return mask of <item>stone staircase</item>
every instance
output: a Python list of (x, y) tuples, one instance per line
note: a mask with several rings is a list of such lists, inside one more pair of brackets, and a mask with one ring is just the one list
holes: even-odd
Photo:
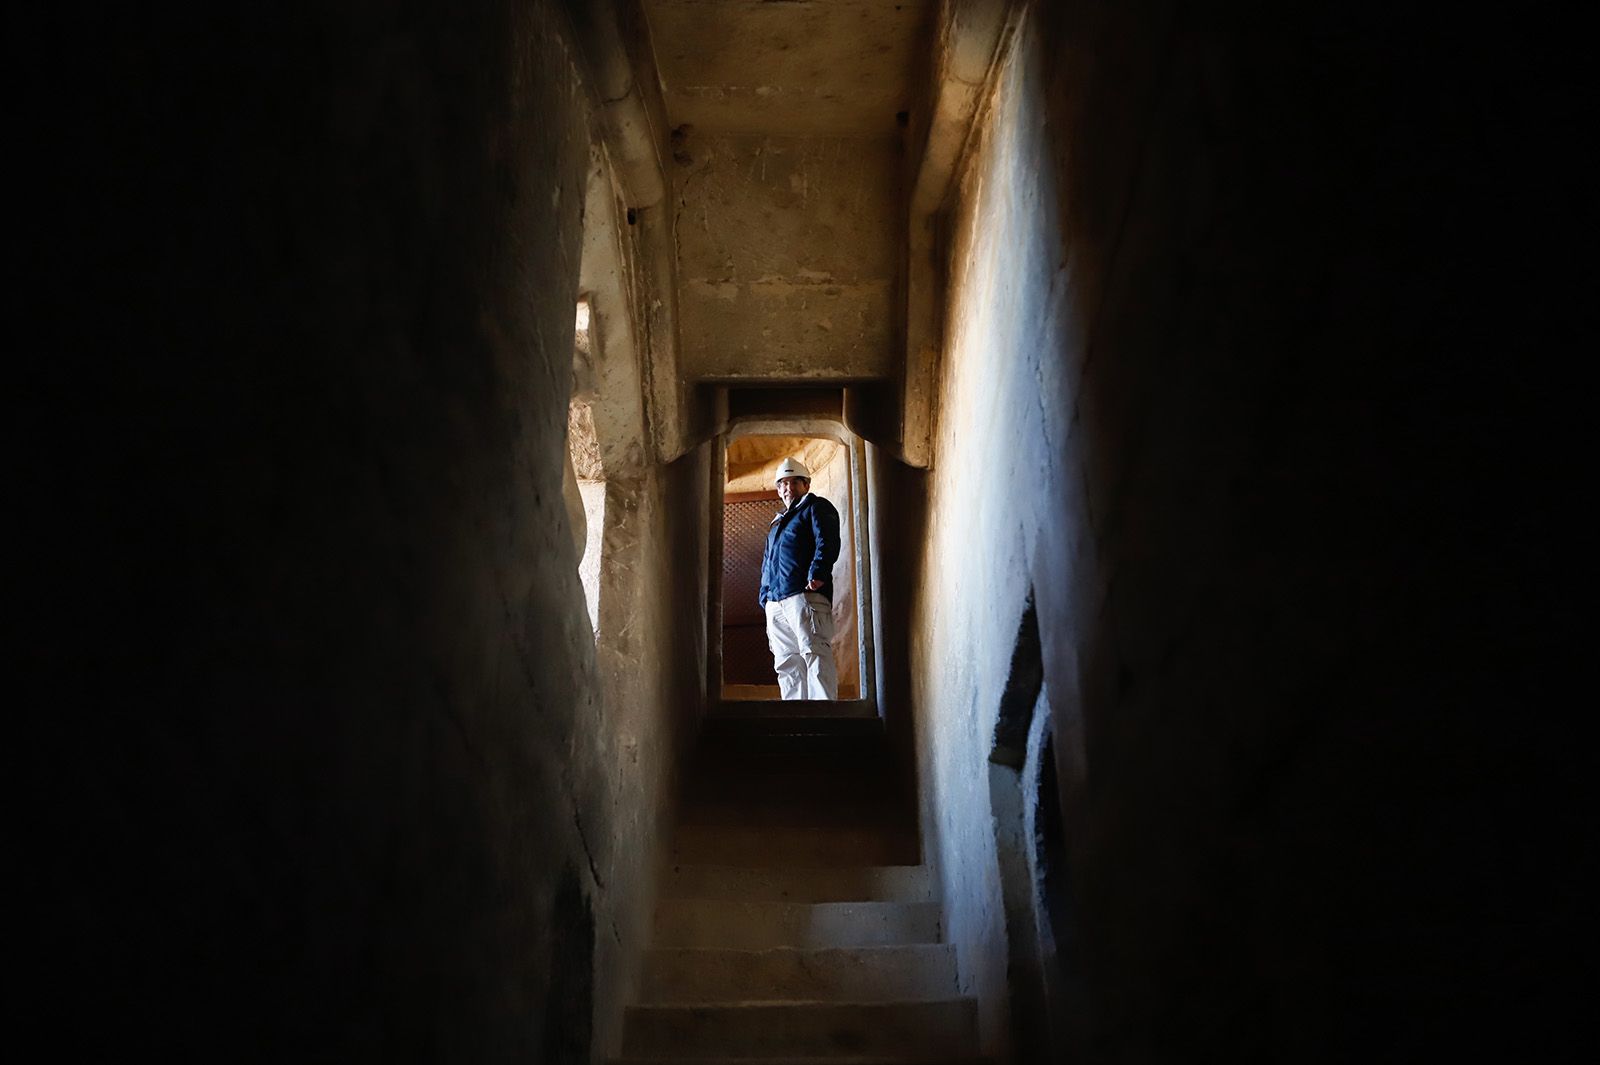
[(646, 954), (640, 1001), (626, 1010), (623, 1062), (849, 1065), (977, 1061), (977, 1003), (958, 993), (954, 949), (941, 942), (940, 914), (927, 869), (918, 863), (913, 803), (890, 771), (880, 723), (867, 706), (822, 703), (814, 714), (806, 704), (734, 704), (708, 719), (699, 753), (687, 772), (670, 874), (662, 889), (652, 946)]

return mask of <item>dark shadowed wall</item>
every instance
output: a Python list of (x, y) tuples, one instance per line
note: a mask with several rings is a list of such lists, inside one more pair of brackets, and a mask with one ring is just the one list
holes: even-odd
[[(1008, 57), (966, 163), (949, 226), (949, 302), (923, 565), (909, 648), (922, 773), (933, 793), (926, 833), (945, 890), (946, 932), (961, 952), (963, 983), (985, 998), (985, 1038), (1001, 1041), (1006, 957), (984, 765), (1028, 588), (1036, 597), (1065, 819), (1073, 994), (1057, 1051), (1077, 1061), (1420, 1061), (1446, 1046), (1548, 1039), (1521, 1011), (1543, 997), (1573, 885), (1558, 849), (1538, 858), (1529, 837), (1563, 809), (1550, 779), (1534, 773), (1549, 744), (1548, 727), (1510, 711), (1545, 692), (1547, 495), (1528, 426), (1539, 381), (1506, 372), (1515, 335), (1497, 311), (1528, 299), (1527, 276), (1494, 239), (1517, 200), (1476, 152), (1504, 133), (1505, 87), (1460, 39), (1428, 40), (1422, 21), (1357, 22), (1344, 13), (1271, 15), (1238, 22), (1168, 4), (1038, 3)], [(1535, 881), (1550, 883), (1550, 910), (1525, 909), (1518, 892)]]
[[(239, 1060), (585, 1062), (606, 1017), (593, 954), (605, 945), (612, 977), (642, 921), (657, 803), (677, 740), (668, 710), (697, 705), (698, 648), (675, 673), (665, 617), (703, 583), (703, 528), (671, 529), (664, 493), (703, 491), (704, 455), (628, 487), (640, 507), (619, 543), (636, 552), (637, 582), (684, 581), (674, 594), (646, 587), (661, 639), (617, 651), (649, 660), (623, 727), (608, 719), (561, 493), (589, 135), (588, 102), (555, 4), (491, 2), (120, 13), (62, 35), (69, 134), (48, 162), (53, 189), (28, 223), (41, 231), (33, 312), (46, 330), (27, 385), (40, 402), (21, 427), (37, 445), (23, 478), (46, 499), (23, 519), (37, 549), (18, 593), (31, 618), (24, 651), (41, 676), (50, 735), (35, 751), (44, 802), (70, 798), (76, 810), (65, 851), (29, 866), (54, 897), (51, 957), (71, 979), (40, 989), (72, 1022), (56, 1032), (120, 1047)], [(689, 548), (668, 571), (667, 544)]]
[[(1587, 555), (1549, 537), (1553, 501), (1584, 497), (1563, 466), (1586, 424), (1541, 395), (1578, 388), (1539, 356), (1580, 350), (1554, 324), (1591, 300), (1588, 266), (1554, 268), (1592, 194), (1556, 148), (1588, 136), (1564, 121), (1527, 73), (1552, 65), (1515, 20), (1260, 5), (1247, 20), (1218, 5), (1040, 0), (1003, 66), (947, 218), (948, 306), (934, 469), (915, 473), (875, 448), (871, 466), (880, 700), (897, 743), (926, 788), (924, 840), (990, 1047), (1005, 1042), (1005, 962), (984, 761), (1028, 588), (1034, 592), (1057, 762), (1070, 910), (1055, 929), (1074, 1002), (1059, 1049), (1081, 1062), (1427, 1061), (1460, 1044), (1542, 1062), (1561, 1029), (1557, 975), (1580, 892), (1564, 854), (1585, 835), (1552, 748), (1570, 741), (1554, 656), (1558, 633), (1581, 634), (1576, 575)], [(640, 627), (596, 655), (561, 492), (590, 134), (582, 76), (554, 0), (470, 0), (457, 4), (343, 3), (60, 11), (51, 30), (15, 34), (31, 84), (15, 101), (40, 149), (19, 152), (17, 329), (10, 595), (22, 664), (17, 819), (50, 842), (15, 862), (45, 955), (17, 965), (58, 1058), (576, 1063), (605, 1053), (648, 907), (647, 848), (705, 660), (703, 604), (711, 464), (706, 447), (612, 487), (629, 522), (602, 538), (637, 565), (617, 578)], [(892, 440), (896, 403), (852, 386), (847, 408), (867, 436)]]

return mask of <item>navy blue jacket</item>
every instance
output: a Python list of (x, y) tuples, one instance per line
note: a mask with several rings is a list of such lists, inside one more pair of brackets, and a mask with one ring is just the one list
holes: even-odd
[(763, 562), (759, 600), (763, 609), (768, 601), (780, 600), (803, 591), (810, 579), (823, 581), (820, 593), (832, 601), (832, 572), (841, 550), (839, 514), (835, 507), (825, 499), (808, 492), (793, 507), (775, 517), (768, 532)]

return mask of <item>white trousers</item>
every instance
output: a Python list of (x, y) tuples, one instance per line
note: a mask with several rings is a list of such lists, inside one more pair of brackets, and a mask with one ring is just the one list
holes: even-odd
[(769, 601), (766, 605), (767, 633), (783, 700), (808, 699), (837, 700), (838, 678), (831, 643), (834, 627), (831, 604), (822, 594), (803, 592), (778, 601)]

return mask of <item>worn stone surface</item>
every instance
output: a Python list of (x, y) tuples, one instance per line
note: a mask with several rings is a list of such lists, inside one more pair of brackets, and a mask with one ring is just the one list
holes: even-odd
[(835, 461), (847, 468), (849, 458), (844, 446), (838, 441), (819, 437), (748, 435), (730, 440), (727, 449), (727, 477), (725, 489), (728, 493), (773, 491), (777, 467), (787, 458), (793, 458), (805, 465), (811, 472), (813, 481)]
[(816, 1002), (630, 1007), (625, 1052), (637, 1056), (715, 1055), (769, 1060), (868, 1057), (966, 1056), (975, 1052), (975, 1011), (971, 999), (953, 999), (861, 1004)]
[(931, 879), (926, 866), (857, 866), (838, 868), (756, 867), (676, 864), (667, 873), (660, 894), (664, 897), (765, 901), (823, 902), (877, 899), (907, 901), (927, 901), (931, 896)]
[(638, 481), (614, 479), (603, 485), (605, 527), (600, 549), (595, 653), (600, 712), (581, 736), (592, 748), (600, 769), (588, 793), (607, 834), (588, 843), (603, 885), (598, 910), (610, 935), (598, 943), (594, 961), (598, 989), (596, 1051), (612, 1054), (620, 1036), (621, 1009), (639, 980), (640, 951), (648, 940), (656, 883), (664, 860), (665, 818), (671, 809), (666, 792), (675, 777), (676, 764), (704, 697), (700, 687), (705, 650), (702, 625), (683, 625), (684, 616), (694, 616), (695, 591), (705, 581), (704, 546), (707, 531), (697, 509), (670, 506), (706, 482), (709, 449), (702, 447), (669, 467), (652, 471)]
[(674, 1004), (786, 1000), (852, 1002), (908, 1001), (947, 998), (956, 993), (955, 954), (947, 945), (928, 943), (896, 946), (742, 949), (653, 949), (647, 954), (643, 1004)]
[(591, 626), (599, 633), (599, 606), (605, 518), (606, 487), (604, 481), (580, 481), (577, 486), (584, 510), (584, 525), (585, 537), (580, 558), (579, 573)]
[[(658, 907), (654, 943), (663, 947), (757, 950), (781, 947), (858, 947), (938, 942), (940, 929), (938, 907), (934, 903), (890, 901), (794, 903), (782, 902), (733, 902), (722, 900), (666, 899)], [(866, 863), (852, 857), (848, 831), (828, 828), (817, 833), (840, 841), (838, 864), (859, 866)], [(773, 864), (776, 846), (759, 858), (747, 850), (743, 856), (749, 864)], [(785, 830), (774, 833), (781, 838)]]
[[(1590, 296), (1550, 238), (1574, 242), (1589, 172), (1555, 156), (1585, 125), (1539, 137), (1528, 120), (1567, 118), (1527, 66), (1558, 67), (1515, 12), (1488, 24), (1398, 8), (1280, 6), (1246, 14), (1157, 0), (1037, 2), (962, 172), (950, 224), (931, 474), (892, 459), (905, 410), (892, 343), (902, 198), (886, 115), (906, 41), (892, 3), (650, 3), (674, 64), (702, 45), (715, 76), (668, 78), (697, 115), (665, 149), (678, 178), (702, 172), (721, 219), (631, 205), (613, 188), (566, 29), (589, 5), (471, 0), (454, 4), (108, 9), (35, 35), (48, 75), (21, 116), (49, 145), (18, 156), (37, 184), (16, 221), (26, 250), (13, 520), (25, 540), (12, 579), (22, 686), (23, 794), (71, 820), (18, 866), (51, 950), (27, 980), (60, 1058), (114, 1061), (130, 1052), (249, 1061), (586, 1062), (614, 1051), (651, 915), (651, 850), (677, 743), (703, 703), (705, 572), (718, 380), (849, 379), (843, 415), (868, 438), (877, 692), (895, 764), (919, 778), (931, 906), (957, 957), (985, 1048), (1009, 1028), (985, 758), (1026, 589), (1036, 600), (1055, 759), (1027, 771), (1060, 782), (1065, 909), (1050, 909), (1070, 1061), (1273, 1061), (1553, 1060), (1573, 1045), (1560, 965), (1578, 958), (1577, 780), (1560, 655), (1583, 630), (1574, 573), (1585, 554), (1551, 531), (1586, 418), (1542, 393), (1582, 394), (1542, 354), (1586, 350), (1559, 328)], [(837, 903), (901, 876), (840, 872), (840, 860), (913, 861), (914, 837), (780, 822), (779, 828), (701, 822), (698, 855), (832, 862), (826, 877), (733, 878), (768, 897), (805, 890)], [(578, 387), (593, 392), (605, 491), (595, 642), (563, 493), (577, 298), (590, 295), (596, 328)], [(699, 303), (680, 318), (663, 296), (685, 247)], [(762, 141), (768, 120), (827, 135), (810, 143)], [(861, 79), (845, 109), (813, 79)], [(786, 1015), (808, 1050), (819, 1018)], [(855, 1046), (889, 1038), (853, 1016)], [(744, 811), (775, 785), (764, 762)], [(760, 1017), (733, 1046), (766, 1046)]]
[(683, 778), (676, 848), (680, 857), (658, 909), (640, 1002), (627, 1010), (623, 1048), (629, 1057), (713, 1056), (771, 1061), (969, 1055), (976, 1051), (976, 1003), (955, 987), (955, 954), (941, 943), (940, 906), (930, 897), (931, 877), (915, 861), (916, 835), (901, 777), (894, 772), (875, 720), (823, 719), (815, 724), (831, 735), (796, 734), (768, 719), (747, 722), (725, 707), (721, 722), (756, 727), (706, 732)]
[(911, 106), (928, 13), (935, 5), (933, 0), (834, 0), (830, 2), (740, 2), (736, 0), (645, 0), (671, 119), (715, 132), (760, 133), (780, 131), (817, 136), (895, 133), (898, 114)]
[[(81, 559), (36, 596), (37, 660), (74, 716), (46, 744), (54, 784), (92, 808), (48, 876), (64, 914), (54, 951), (76, 986), (48, 996), (79, 1020), (54, 1026), (62, 1045), (106, 1039), (88, 1058), (144, 1053), (242, 1060), (587, 1062), (603, 1045), (626, 954), (646, 926), (655, 823), (678, 724), (699, 702), (700, 626), (682, 623), (704, 581), (703, 523), (695, 506), (668, 513), (663, 500), (705, 491), (706, 450), (669, 469), (637, 471), (629, 498), (607, 508), (607, 541), (628, 567), (634, 629), (595, 655), (562, 488), (591, 134), (587, 97), (555, 6), (535, 1), (389, 9), (337, 4), (262, 19), (239, 8), (117, 16), (77, 42), (84, 94), (58, 192), (74, 220), (37, 264), (50, 289), (76, 292), (77, 309), (39, 305), (52, 337), (38, 395), (72, 397), (51, 429), (95, 444), (61, 453), (51, 479), (83, 488), (52, 514), (51, 554)], [(93, 600), (99, 622), (69, 642), (60, 612)], [(87, 388), (78, 368), (118, 351)], [(628, 687), (606, 693), (601, 679), (626, 671)]]
[(1508, 1049), (1528, 1034), (1483, 1013), (1498, 987), (1525, 1007), (1534, 978), (1510, 975), (1551, 932), (1517, 924), (1514, 819), (1471, 765), (1518, 766), (1538, 740), (1522, 731), (1502, 764), (1503, 699), (1541, 680), (1534, 645), (1515, 634), (1543, 613), (1513, 591), (1542, 565), (1515, 546), (1531, 527), (1482, 517), (1479, 478), (1510, 492), (1519, 434), (1482, 436), (1482, 418), (1512, 418), (1527, 391), (1498, 404), (1498, 361), (1460, 297), (1494, 261), (1448, 221), (1470, 207), (1475, 140), (1434, 77), (1450, 60), (1415, 66), (1393, 30), (1298, 12), (1265, 34), (1192, 24), (1176, 5), (1039, 4), (999, 85), (961, 179), (948, 261), (949, 292), (927, 536), (910, 650), (931, 845), (965, 985), (991, 1004), (1006, 990), (987, 804), (979, 786), (1019, 615), (1030, 585), (1036, 596), (1074, 907), (1064, 954), (1075, 1020), (1061, 1052), (1078, 1061), (1182, 1060), (1206, 1055), (1281, 1062), (1410, 1057), (1487, 1038)]
[(688, 130), (675, 139), (674, 187), (678, 198), (678, 242), (685, 374), (722, 381), (839, 381), (887, 376), (895, 356), (896, 314), (893, 304), (902, 225), (897, 204), (901, 165), (897, 141), (883, 138), (715, 137)]

